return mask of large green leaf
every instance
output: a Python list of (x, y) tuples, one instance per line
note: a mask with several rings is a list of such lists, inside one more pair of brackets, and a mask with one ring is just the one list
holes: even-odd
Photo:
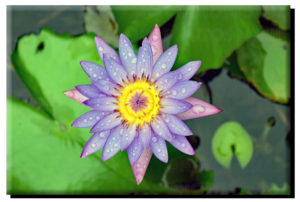
[[(144, 194), (152, 191), (144, 184), (137, 186), (134, 181), (131, 172), (128, 172), (129, 163), (125, 164), (122, 160), (117, 164), (122, 164), (122, 169), (118, 173), (100, 160), (100, 155), (93, 155), (83, 159), (79, 158), (82, 147), (77, 143), (64, 138), (66, 133), (69, 135), (78, 135), (77, 131), (66, 128), (56, 121), (51, 120), (43, 113), (25, 103), (12, 99), (8, 99), (8, 131), (7, 135), (8, 155), (7, 169), (8, 179), (8, 193), (11, 194), (126, 194), (126, 193), (143, 191)], [(119, 154), (114, 158), (118, 158), (123, 154)]]
[(112, 8), (119, 26), (119, 33), (124, 33), (131, 41), (136, 42), (149, 34), (153, 28), (155, 24), (162, 25), (174, 16), (179, 8), (178, 6), (112, 6)]
[(237, 52), (237, 59), (241, 70), (244, 74), (248, 81), (252, 83), (256, 87), (259, 92), (273, 101), (277, 101), (283, 103), (287, 103), (289, 99), (290, 95), (290, 88), (289, 84), (290, 80), (289, 76), (290, 74), (289, 46), (289, 42), (283, 40), (275, 37), (265, 32), (263, 32), (251, 39), (244, 44)]
[[(62, 93), (65, 91), (74, 88), (75, 85), (90, 83), (80, 65), (80, 60), (86, 60), (103, 64), (100, 60), (94, 44), (94, 40), (92, 35), (82, 35), (78, 37), (72, 37), (65, 34), (61, 35), (57, 35), (49, 29), (43, 29), (39, 35), (32, 34), (24, 36), (19, 39), (17, 49), (13, 52), (12, 61), (15, 67), (16, 71), (41, 107), (46, 111), (54, 118), (58, 120), (71, 120), (87, 111), (87, 108), (71, 100)], [(66, 124), (72, 124), (70, 122)]]
[(263, 15), (266, 19), (270, 20), (280, 28), (284, 30), (286, 30), (290, 29), (290, 6), (263, 6), (263, 11), (264, 9)]
[(233, 51), (241, 46), (245, 41), (259, 33), (261, 29), (258, 22), (260, 11), (260, 7), (254, 6), (241, 7), (235, 6), (222, 6), (218, 7), (214, 6), (188, 6), (176, 16), (175, 23), (173, 27), (171, 39), (171, 44), (178, 44), (178, 57), (176, 61), (175, 67), (179, 67), (184, 64), (192, 60), (202, 60), (202, 65), (199, 71), (204, 71), (210, 69), (220, 68), (226, 58), (230, 56)]

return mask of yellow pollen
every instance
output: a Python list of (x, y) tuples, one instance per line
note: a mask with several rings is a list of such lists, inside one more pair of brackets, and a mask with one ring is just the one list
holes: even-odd
[[(149, 83), (145, 78), (141, 78), (143, 79), (138, 79), (132, 82), (127, 83), (124, 87), (122, 87), (118, 90), (121, 94), (118, 98), (117, 96), (119, 108), (118, 110), (121, 114), (121, 116), (125, 122), (130, 125), (135, 122), (136, 126), (141, 126), (145, 123), (149, 123), (155, 118), (156, 118), (159, 112), (160, 105), (159, 103), (160, 99), (159, 92), (154, 85)], [(140, 107), (136, 107), (137, 104), (132, 101), (136, 99), (136, 97), (144, 101)]]

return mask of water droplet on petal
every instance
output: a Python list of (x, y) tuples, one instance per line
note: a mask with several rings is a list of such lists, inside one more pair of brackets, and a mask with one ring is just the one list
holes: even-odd
[(195, 105), (192, 109), (192, 112), (197, 113), (195, 114), (201, 113), (205, 111), (205, 108), (203, 106), (199, 105)]

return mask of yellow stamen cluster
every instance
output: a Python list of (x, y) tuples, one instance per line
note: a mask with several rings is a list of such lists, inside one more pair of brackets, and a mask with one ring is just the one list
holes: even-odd
[[(118, 111), (121, 113), (121, 116), (125, 122), (129, 125), (135, 122), (136, 126), (141, 126), (145, 123), (150, 123), (152, 119), (156, 118), (159, 112), (160, 104), (159, 106), (160, 97), (159, 93), (155, 86), (146, 79), (142, 78), (143, 79), (135, 79), (135, 81), (129, 82), (119, 89), (121, 95), (117, 98), (119, 107)], [(138, 110), (134, 109), (131, 102), (132, 102), (133, 97), (138, 94), (143, 97), (144, 100), (146, 100), (145, 105)]]

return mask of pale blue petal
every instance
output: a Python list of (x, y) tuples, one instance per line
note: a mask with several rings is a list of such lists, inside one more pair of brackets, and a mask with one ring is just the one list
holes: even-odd
[(131, 75), (136, 74), (136, 68), (137, 58), (130, 41), (124, 34), (122, 34), (120, 35), (119, 44), (119, 52), (122, 63), (126, 70), (128, 74), (128, 75), (133, 76)]
[(101, 112), (93, 110), (94, 111), (91, 111), (87, 112), (76, 119), (72, 124), (73, 127), (82, 128), (86, 128), (91, 127), (97, 122), (103, 118), (103, 117), (109, 113), (105, 112)]
[(154, 131), (156, 135), (158, 135), (163, 138), (170, 141), (173, 138), (168, 128), (164, 122), (161, 118), (157, 117), (157, 118), (151, 121), (151, 127), (153, 131)]
[(113, 81), (119, 84), (123, 84), (122, 83), (127, 81), (127, 74), (123, 67), (115, 61), (114, 60), (110, 58), (105, 55), (104, 56), (104, 62), (106, 70), (110, 77)]
[(102, 161), (105, 161), (109, 159), (114, 156), (114, 155), (120, 151), (120, 135), (117, 130), (118, 127), (112, 129), (110, 134), (104, 146), (102, 153)]
[(96, 110), (110, 112), (120, 107), (117, 104), (117, 99), (113, 97), (105, 96), (106, 97), (92, 98), (87, 100), (83, 102), (85, 105)]
[(183, 81), (186, 80), (190, 80), (188, 79), (192, 78), (199, 68), (201, 64), (201, 61), (194, 61), (190, 62), (179, 68), (180, 69), (175, 70), (175, 72), (180, 73), (181, 77), (180, 75), (179, 80)]
[(108, 45), (103, 39), (98, 36), (95, 36), (95, 41), (97, 50), (100, 57), (103, 62), (104, 60), (103, 61), (104, 54), (107, 55), (112, 58), (120, 64), (121, 64), (121, 63), (120, 59), (115, 50)]
[(143, 41), (142, 46), (139, 48), (137, 60), (137, 77), (140, 78), (141, 78), (143, 74), (146, 78), (151, 75), (153, 62), (152, 50), (148, 40), (146, 37)]
[(105, 117), (95, 124), (91, 130), (90, 133), (99, 132), (112, 129), (113, 128), (121, 124), (122, 120), (120, 116), (120, 113), (116, 112), (105, 116)]
[(187, 141), (186, 137), (178, 135), (175, 135), (173, 140), (169, 142), (171, 143), (169, 144), (171, 144), (176, 148), (182, 152), (189, 155), (194, 155), (195, 153), (193, 148), (190, 144), (188, 140)]
[(118, 91), (118, 87), (119, 89), (118, 85), (112, 82), (104, 80), (93, 80), (92, 78), (91, 82), (92, 80), (93, 85), (95, 85), (101, 92), (107, 94), (105, 95), (109, 95), (120, 96), (120, 93)]
[(192, 107), (192, 104), (189, 103), (185, 101), (181, 100), (174, 99), (170, 98), (162, 98), (160, 101), (161, 106), (162, 106), (160, 110), (165, 113), (172, 114), (178, 114), (184, 112), (188, 110)]
[(91, 85), (85, 84), (87, 85), (79, 85), (74, 87), (83, 95), (89, 98), (93, 98), (100, 97), (104, 96), (96, 86), (92, 85)]
[(95, 63), (87, 61), (81, 61), (80, 63), (84, 71), (90, 78), (95, 79), (105, 80), (109, 80), (109, 78), (107, 73), (104, 67), (101, 66)]
[(187, 98), (191, 96), (200, 88), (201, 84), (201, 83), (194, 81), (181, 81), (172, 87), (172, 88), (165, 92), (164, 96), (167, 98), (183, 99)]
[(153, 68), (153, 71), (151, 75), (151, 80), (152, 82), (164, 74), (170, 71), (173, 66), (174, 63), (177, 55), (177, 49), (178, 51), (177, 45), (174, 45), (164, 52), (159, 58), (155, 64)]
[(155, 84), (155, 86), (156, 86), (158, 90), (163, 92), (167, 90), (173, 86), (177, 82), (177, 78), (178, 74), (174, 72), (170, 72), (163, 75), (164, 76), (159, 77)]
[(146, 150), (149, 146), (152, 135), (151, 127), (147, 124), (143, 124), (143, 125), (139, 130), (139, 138), (143, 145)]
[(163, 113), (162, 116), (161, 116), (164, 121), (168, 127), (171, 133), (178, 134), (176, 135), (188, 136), (192, 135), (192, 133), (188, 126), (181, 120), (177, 117), (175, 115), (167, 114)]
[(88, 141), (85, 145), (81, 154), (81, 158), (83, 158), (101, 149), (104, 145), (110, 133), (110, 130), (105, 131), (96, 133), (94, 133), (94, 134)]
[(124, 127), (124, 130), (122, 134), (121, 135), (121, 150), (123, 150), (127, 148), (132, 142), (136, 136), (137, 134), (137, 128), (135, 123), (133, 123), (128, 126), (129, 127)]
[(166, 144), (164, 139), (158, 136), (154, 135), (151, 139), (150, 144), (151, 149), (154, 154), (157, 158), (163, 162), (167, 163), (168, 161), (168, 153)]
[(138, 137), (136, 137), (132, 142), (127, 149), (127, 152), (130, 163), (132, 165), (138, 160), (142, 153), (144, 148), (142, 143), (140, 142)]

